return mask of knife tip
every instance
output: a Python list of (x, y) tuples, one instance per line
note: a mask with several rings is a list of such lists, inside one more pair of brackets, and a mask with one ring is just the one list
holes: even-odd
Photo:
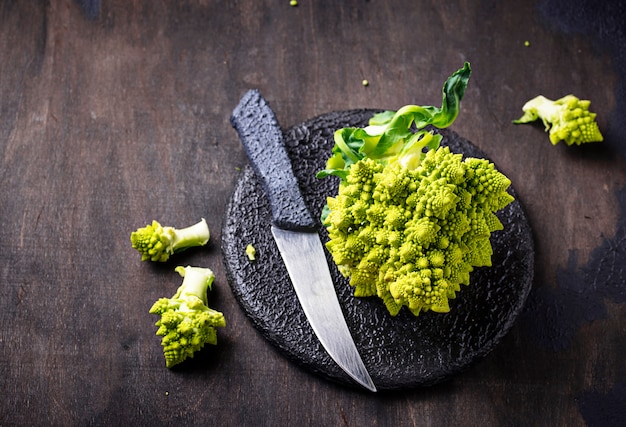
[(354, 374), (347, 371), (346, 371), (352, 378), (355, 382), (356, 382), (361, 386), (371, 392), (376, 392), (378, 391), (373, 381), (369, 375), (368, 373), (363, 373), (366, 375), (354, 375)]

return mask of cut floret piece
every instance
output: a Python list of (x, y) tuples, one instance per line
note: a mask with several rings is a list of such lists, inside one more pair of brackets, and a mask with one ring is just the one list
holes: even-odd
[(150, 224), (131, 233), (130, 239), (133, 248), (137, 249), (142, 257), (142, 261), (150, 260), (157, 262), (165, 262), (174, 254), (192, 247), (203, 246), (209, 241), (210, 235), (208, 226), (204, 218), (200, 222), (185, 228), (179, 229), (169, 226), (163, 226), (155, 220)]
[(512, 122), (516, 124), (525, 124), (541, 119), (549, 136), (550, 140), (554, 146), (560, 141), (564, 141), (568, 145), (580, 145), (586, 143), (604, 141), (596, 120), (596, 114), (589, 111), (590, 101), (580, 99), (570, 94), (556, 100), (552, 100), (540, 95), (528, 101), (522, 108), (524, 112), (522, 117)]
[(222, 313), (207, 307), (207, 292), (211, 287), (215, 277), (210, 269), (190, 266), (184, 267), (180, 266), (175, 269), (183, 278), (182, 284), (171, 298), (162, 298), (155, 302), (149, 313), (162, 316), (155, 324), (158, 328), (156, 335), (161, 336), (166, 365), (170, 368), (190, 358), (206, 344), (217, 344), (217, 332), (216, 328), (225, 326), (225, 320)]
[(256, 250), (255, 248), (252, 244), (248, 244), (245, 249), (246, 256), (247, 256), (250, 261), (255, 261), (256, 259)]

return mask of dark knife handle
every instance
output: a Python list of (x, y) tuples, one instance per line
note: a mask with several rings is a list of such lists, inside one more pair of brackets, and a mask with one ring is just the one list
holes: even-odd
[(273, 111), (258, 90), (249, 90), (242, 98), (232, 114), (230, 120), (232, 125), (238, 133), (251, 164), (268, 198), (271, 207), (273, 224), (281, 229), (296, 230), (314, 229), (316, 224), (303, 199), (284, 144), (283, 134)]

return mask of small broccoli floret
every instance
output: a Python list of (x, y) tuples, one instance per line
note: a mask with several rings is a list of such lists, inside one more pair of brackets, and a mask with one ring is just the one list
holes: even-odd
[(168, 260), (171, 255), (189, 248), (204, 245), (208, 242), (210, 235), (208, 226), (204, 218), (200, 222), (186, 228), (178, 229), (168, 226), (163, 227), (160, 223), (155, 220), (150, 224), (131, 233), (130, 239), (133, 248), (137, 249), (142, 254), (142, 261), (150, 260), (157, 262), (164, 262)]
[(568, 145), (580, 145), (586, 143), (603, 141), (603, 137), (595, 120), (597, 115), (589, 111), (590, 101), (582, 100), (571, 94), (554, 101), (538, 95), (523, 106), (524, 115), (512, 123), (516, 124), (525, 124), (541, 118), (553, 146), (562, 140)]
[(183, 278), (182, 284), (171, 298), (162, 298), (155, 302), (149, 312), (162, 316), (155, 324), (158, 328), (156, 335), (162, 336), (162, 344), (167, 368), (170, 368), (190, 358), (206, 344), (217, 344), (217, 334), (216, 327), (225, 327), (225, 320), (222, 313), (207, 307), (207, 292), (211, 287), (215, 277), (210, 269), (190, 266), (184, 267), (180, 266), (175, 269)]

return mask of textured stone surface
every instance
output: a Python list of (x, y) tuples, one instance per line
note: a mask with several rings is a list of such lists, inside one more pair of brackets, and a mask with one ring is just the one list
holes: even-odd
[[(404, 309), (396, 318), (389, 315), (381, 300), (377, 298), (354, 298), (350, 287), (327, 256), (340, 302), (357, 346), (376, 386), (381, 390), (399, 389), (430, 385), (442, 381), (463, 370), (489, 353), (509, 330), (520, 311), (531, 287), (534, 269), (534, 250), (531, 230), (522, 207), (516, 200), (498, 214), (506, 229), (492, 234), (493, 268), (477, 268), (472, 274), (470, 286), (462, 288), (447, 314), (425, 313), (416, 318)], [(307, 369), (331, 380), (346, 384), (354, 384), (329, 357), (318, 342), (300, 307), (270, 232), (270, 212), (268, 202), (251, 168), (246, 167), (235, 189), (228, 207), (223, 229), (222, 244), (225, 265), (232, 290), (241, 307), (261, 334), (290, 359)], [(335, 178), (317, 179), (314, 173), (323, 168), (333, 143), (332, 134), (339, 127), (364, 125), (376, 110), (351, 110), (328, 113), (285, 130), (285, 142), (305, 200), (314, 216), (319, 216), (327, 195), (334, 194), (338, 183)], [(442, 130), (444, 144), (466, 156), (487, 157), (474, 146), (451, 130)], [(251, 263), (245, 255), (245, 247), (252, 243), (257, 250), (257, 260)], [(323, 242), (328, 239), (321, 225), (319, 231)]]

